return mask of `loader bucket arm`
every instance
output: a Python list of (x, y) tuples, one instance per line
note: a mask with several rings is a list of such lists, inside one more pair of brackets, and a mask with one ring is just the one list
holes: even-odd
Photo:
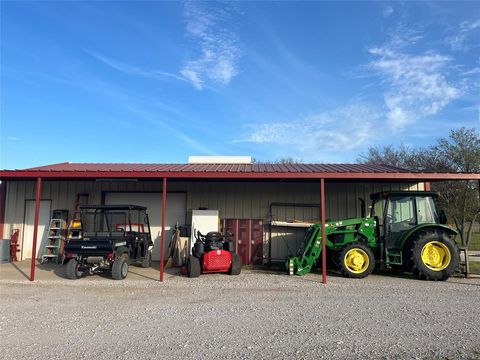
[(317, 225), (311, 226), (306, 235), (303, 243), (301, 248), (300, 248), (298, 256), (287, 259), (287, 268), (290, 275), (296, 274), (297, 275), (303, 275), (309, 273), (316, 260), (320, 255), (322, 250), (322, 241), (321, 228)]
[[(375, 219), (371, 218), (354, 218), (344, 220), (328, 222), (325, 224), (326, 244), (327, 249), (338, 250), (350, 243), (360, 241), (372, 248), (376, 248), (375, 227)], [(288, 258), (285, 263), (289, 275), (304, 275), (310, 272), (316, 260), (320, 257), (322, 249), (322, 239), (321, 224), (314, 224), (309, 229), (296, 256)], [(334, 240), (336, 236), (337, 240)]]

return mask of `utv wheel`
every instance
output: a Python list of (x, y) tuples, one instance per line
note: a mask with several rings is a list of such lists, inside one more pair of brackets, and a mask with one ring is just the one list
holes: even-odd
[(353, 243), (346, 246), (339, 252), (338, 265), (341, 272), (345, 277), (354, 278), (363, 278), (369, 275), (373, 270), (375, 266), (375, 259), (372, 250), (367, 246), (358, 242), (357, 243)]
[(187, 267), (187, 269), (188, 277), (192, 278), (199, 277), (201, 273), (201, 268), (200, 259), (194, 256), (190, 256), (188, 260)]
[(144, 268), (149, 268), (151, 265), (151, 251), (147, 251), (146, 255), (145, 256), (142, 261), (141, 266)]
[(423, 232), (417, 235), (417, 237), (413, 240), (410, 253), (411, 257), (407, 261), (412, 267), (411, 271), (421, 279), (427, 280), (444, 281), (450, 277), (458, 267), (459, 263), (459, 252), (457, 247), (453, 240), (443, 231), (434, 231)]
[(242, 264), (241, 259), (239, 255), (235, 253), (232, 253), (232, 260), (230, 268), (228, 273), (231, 275), (239, 275), (241, 272)]
[(78, 279), (82, 277), (83, 273), (83, 272), (79, 270), (80, 265), (79, 264), (77, 260), (72, 258), (68, 262), (66, 266), (66, 275), (68, 279)]
[(122, 280), (126, 278), (128, 273), (128, 264), (125, 257), (121, 256), (123, 257), (118, 257), (114, 262), (112, 266), (112, 278), (115, 280)]

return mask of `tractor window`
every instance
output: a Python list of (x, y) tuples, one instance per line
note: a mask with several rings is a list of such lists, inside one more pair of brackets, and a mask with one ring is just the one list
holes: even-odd
[(385, 205), (385, 200), (382, 199), (382, 200), (379, 199), (374, 202), (371, 216), (376, 216), (378, 219), (379, 225), (383, 225), (383, 217)]
[(429, 223), (437, 223), (437, 216), (432, 198), (428, 196), (421, 196), (417, 197), (416, 196), (417, 218), (418, 224)]
[(391, 197), (390, 202), (387, 213), (387, 220), (389, 227), (389, 232), (401, 232), (409, 229), (416, 225), (416, 221), (414, 209), (414, 203), (412, 197)]
[(385, 232), (384, 221), (384, 216), (385, 206), (386, 202), (385, 199), (375, 199), (372, 204), (370, 216), (375, 218), (375, 219), (377, 223), (379, 234), (380, 236), (384, 236)]

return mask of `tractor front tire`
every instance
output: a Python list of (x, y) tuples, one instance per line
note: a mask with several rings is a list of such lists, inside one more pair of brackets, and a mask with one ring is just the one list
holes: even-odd
[(240, 257), (238, 254), (234, 253), (232, 253), (232, 258), (230, 267), (229, 272), (228, 270), (229, 275), (240, 275), (242, 266), (242, 262)]
[(375, 266), (375, 259), (373, 251), (367, 246), (360, 242), (356, 242), (347, 245), (340, 251), (338, 259), (338, 265), (343, 276), (350, 278), (363, 278), (371, 274)]
[(407, 264), (410, 264), (410, 270), (422, 280), (444, 281), (448, 279), (454, 272), (458, 268), (460, 259), (459, 251), (455, 243), (449, 235), (442, 231), (436, 230), (430, 230), (418, 234), (413, 240), (410, 251), (410, 258), (407, 259)]
[(80, 265), (76, 259), (72, 258), (68, 262), (66, 266), (66, 276), (68, 279), (72, 279), (72, 280), (81, 278), (83, 274), (83, 272), (79, 270)]
[(126, 278), (128, 274), (128, 264), (127, 259), (123, 256), (121, 256), (116, 259), (113, 263), (111, 272), (112, 274), (112, 278), (115, 280), (122, 280)]
[(190, 256), (187, 263), (187, 269), (188, 277), (193, 278), (199, 277), (201, 273), (201, 268), (200, 259), (194, 256)]

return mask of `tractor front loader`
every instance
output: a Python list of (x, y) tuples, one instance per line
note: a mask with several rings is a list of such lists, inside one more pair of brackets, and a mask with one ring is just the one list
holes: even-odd
[[(445, 225), (447, 219), (443, 211), (439, 216), (435, 209), (433, 199), (439, 194), (425, 191), (398, 191), (396, 192), (384, 192), (371, 195), (372, 203), (371, 212), (369, 217), (342, 220), (325, 223), (326, 248), (338, 268), (345, 277), (362, 278), (368, 276), (376, 266), (383, 268), (401, 268), (416, 275), (421, 279), (432, 280), (447, 280), (457, 268), (459, 263), (459, 252), (454, 240), (456, 231)], [(314, 224), (309, 229), (296, 256), (287, 259), (286, 264), (289, 275), (304, 275), (311, 271), (322, 251), (322, 237), (321, 224)]]

